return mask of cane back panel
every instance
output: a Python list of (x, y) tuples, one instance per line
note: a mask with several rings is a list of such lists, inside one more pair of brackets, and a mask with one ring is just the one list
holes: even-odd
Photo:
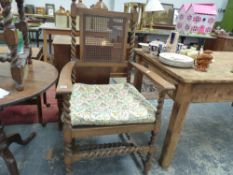
[(80, 23), (80, 59), (85, 62), (102, 62), (117, 63), (122, 62), (125, 58), (126, 52), (126, 48), (128, 25), (128, 21), (129, 17), (128, 14), (113, 12), (101, 11), (90, 9), (78, 9), (76, 14), (79, 14), (81, 18)]

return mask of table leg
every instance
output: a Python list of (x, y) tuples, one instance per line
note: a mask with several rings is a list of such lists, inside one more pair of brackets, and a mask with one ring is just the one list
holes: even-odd
[(38, 116), (39, 121), (43, 127), (47, 124), (45, 123), (43, 117), (42, 104), (41, 99), (41, 95), (40, 95), (35, 98), (37, 98), (37, 102)]
[(31, 35), (31, 31), (29, 29), (28, 34), (28, 39), (31, 44), (31, 39), (32, 39)]
[(45, 30), (43, 30), (43, 58), (46, 63), (48, 61), (47, 52), (48, 54), (47, 41), (47, 31)]
[(49, 46), (49, 53), (51, 56), (52, 50), (52, 36), (53, 35), (49, 34), (49, 40), (48, 38)]
[(52, 105), (47, 102), (47, 95), (45, 91), (43, 94), (43, 101), (46, 106), (46, 107), (50, 107)]
[[(135, 83), (133, 83), (135, 87), (136, 87), (139, 92), (141, 92), (142, 84), (143, 75), (140, 71), (136, 70), (135, 69), (134, 82)], [(136, 55), (136, 61), (138, 64), (142, 64), (142, 60), (140, 56)]]
[(176, 149), (176, 146), (179, 140), (181, 131), (184, 123), (187, 110), (190, 103), (191, 86), (189, 85), (179, 85), (177, 90), (172, 112), (170, 119), (168, 128), (163, 146), (161, 156), (159, 161), (161, 166), (164, 168), (168, 168), (171, 163), (174, 154)]
[(63, 109), (63, 103), (62, 96), (61, 95), (57, 95), (56, 97), (57, 99), (57, 103), (59, 111), (58, 118), (58, 124), (59, 130), (62, 130), (63, 128), (63, 123), (61, 118)]
[(19, 175), (19, 172), (17, 166), (16, 161), (13, 155), (9, 149), (10, 148), (6, 148), (1, 150), (0, 149), (0, 154), (3, 158), (6, 164), (11, 175)]
[(37, 47), (39, 47), (39, 31), (36, 31), (36, 37)]
[(23, 140), (19, 134), (14, 134), (10, 136), (7, 137), (4, 131), (3, 132), (3, 128), (0, 128), (0, 156), (2, 156), (5, 161), (9, 171), (11, 175), (19, 175), (19, 172), (17, 166), (16, 161), (13, 155), (9, 149), (10, 144), (14, 142), (19, 144), (24, 145), (28, 144), (36, 135), (36, 133), (31, 133), (29, 137), (27, 139)]

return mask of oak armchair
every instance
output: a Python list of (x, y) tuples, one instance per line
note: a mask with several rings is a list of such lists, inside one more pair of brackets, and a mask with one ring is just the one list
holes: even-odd
[[(154, 151), (155, 153), (155, 143), (156, 135), (160, 130), (161, 115), (164, 99), (166, 92), (174, 89), (174, 86), (146, 68), (142, 66), (127, 60), (125, 54), (130, 14), (114, 12), (101, 11), (90, 9), (77, 9), (75, 5), (75, 1), (73, 1), (71, 13), (72, 15), (72, 60), (63, 67), (56, 90), (58, 95), (62, 95), (63, 105), (62, 110), (64, 141), (64, 160), (66, 168), (66, 175), (72, 174), (72, 163), (82, 159), (122, 155), (131, 153), (140, 155), (144, 166), (144, 173), (147, 174), (151, 167)], [(137, 90), (134, 86), (130, 84), (130, 75), (132, 67), (149, 78), (159, 86), (160, 92), (157, 107), (152, 106)], [(89, 145), (77, 145), (74, 140), (89, 137), (107, 135), (113, 134), (122, 135), (122, 142), (108, 143)], [(80, 18), (80, 60), (75, 57), (75, 17), (77, 14)], [(130, 137), (129, 133), (140, 133), (151, 132), (151, 136), (145, 145), (137, 145)], [(116, 84), (109, 84), (109, 77), (125, 77), (128, 83)], [(134, 38), (131, 38), (131, 43), (133, 43)], [(131, 56), (133, 50), (131, 46)]]

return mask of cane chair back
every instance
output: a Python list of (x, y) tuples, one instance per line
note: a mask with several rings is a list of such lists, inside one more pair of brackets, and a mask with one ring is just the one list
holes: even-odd
[(92, 62), (115, 63), (119, 63), (124, 62), (125, 58), (127, 39), (128, 33), (127, 35), (128, 29), (128, 25), (126, 25), (129, 19), (129, 14), (124, 14), (124, 15), (114, 12), (104, 11), (95, 9), (89, 10), (91, 9), (81, 9), (77, 12), (82, 20), (80, 20), (80, 33), (83, 33), (80, 36), (80, 46), (81, 52), (80, 57), (81, 61), (86, 62)]
[[(72, 14), (79, 17), (80, 39), (80, 55), (76, 70), (78, 75), (76, 81), (84, 83), (95, 84), (109, 83), (109, 78), (114, 74), (116, 76), (121, 74), (122, 75), (127, 76), (126, 67), (127, 69), (127, 58), (126, 53), (128, 30), (128, 25), (130, 17), (130, 14), (124, 13), (113, 12), (97, 9), (92, 9), (76, 8)], [(77, 53), (74, 46), (72, 46), (73, 51), (70, 53)], [(75, 33), (76, 29), (72, 27), (72, 33)], [(72, 35), (72, 41), (75, 40), (74, 35)], [(72, 55), (72, 58), (76, 58), (76, 55)], [(71, 21), (75, 21), (75, 19)]]

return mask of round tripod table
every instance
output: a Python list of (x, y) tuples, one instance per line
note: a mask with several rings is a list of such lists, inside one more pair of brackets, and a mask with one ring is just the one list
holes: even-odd
[[(15, 88), (15, 84), (11, 77), (10, 68), (10, 63), (0, 63), (0, 88), (10, 92), (6, 97), (0, 99), (0, 108), (18, 103), (34, 97), (39, 95), (44, 92), (56, 82), (58, 75), (58, 73), (55, 67), (48, 63), (43, 62), (35, 60), (33, 60), (31, 65), (27, 65), (25, 70), (24, 89), (23, 91), (17, 91)], [(2, 127), (0, 127), (0, 156), (2, 156), (5, 161), (11, 175), (18, 175), (19, 173), (15, 159), (13, 155), (9, 149), (10, 144), (14, 142), (23, 145), (25, 145), (31, 141), (35, 137), (36, 133), (31, 133), (27, 139), (22, 140), (20, 135), (17, 133), (7, 136), (6, 135)], [(1, 117), (7, 117), (6, 115)]]

